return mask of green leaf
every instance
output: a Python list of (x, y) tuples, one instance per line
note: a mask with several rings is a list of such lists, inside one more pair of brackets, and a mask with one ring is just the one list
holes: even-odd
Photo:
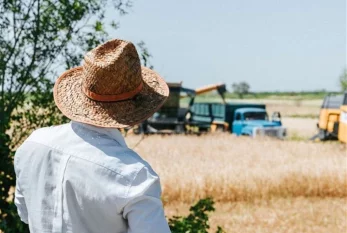
[(113, 29), (118, 29), (119, 28), (119, 24), (114, 21), (112, 21), (111, 24), (110, 24)]
[[(170, 229), (172, 233), (209, 233), (207, 231), (210, 227), (208, 222), (209, 218), (208, 213), (215, 211), (214, 204), (212, 198), (207, 198), (198, 201), (195, 205), (190, 208), (190, 213), (187, 217), (177, 216), (173, 216), (173, 218), (169, 219), (169, 223)], [(222, 233), (224, 232), (222, 228), (218, 226), (217, 233)]]
[(99, 21), (97, 21), (95, 25), (95, 30), (96, 32), (100, 32), (103, 31), (103, 24)]

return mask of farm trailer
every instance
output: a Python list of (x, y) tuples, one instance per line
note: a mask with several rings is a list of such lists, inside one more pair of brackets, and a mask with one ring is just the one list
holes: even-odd
[(194, 126), (200, 131), (227, 131), (235, 134), (239, 136), (242, 135), (246, 135), (254, 137), (261, 136), (269, 136), (282, 139), (286, 137), (287, 130), (282, 125), (280, 112), (275, 112), (270, 120), (266, 110), (266, 106), (262, 104), (240, 103), (230, 102), (223, 104), (206, 102), (204, 103), (197, 103), (193, 104), (189, 112), (188, 119), (189, 125)]
[[(225, 84), (215, 84), (202, 87), (195, 89), (196, 90), (183, 87), (181, 83), (168, 83), (169, 88), (170, 92), (169, 96), (167, 100), (161, 108), (148, 119), (136, 126), (132, 131), (136, 134), (169, 134), (174, 133), (178, 134), (185, 133), (200, 133), (198, 132), (190, 131), (187, 120), (187, 115), (190, 111), (191, 106), (194, 104), (195, 98), (197, 96), (214, 90), (218, 92), (224, 102), (225, 102), (224, 95), (226, 91), (226, 87)], [(182, 98), (187, 98), (188, 103), (186, 107), (182, 107)], [(196, 125), (200, 125), (197, 122)], [(202, 124), (207, 124), (203, 122)]]

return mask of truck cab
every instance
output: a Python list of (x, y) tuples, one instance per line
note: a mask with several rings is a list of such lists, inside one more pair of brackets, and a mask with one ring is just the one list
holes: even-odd
[(286, 135), (286, 129), (282, 125), (280, 113), (276, 112), (273, 114), (272, 119), (270, 119), (265, 109), (261, 108), (241, 108), (234, 111), (234, 120), (231, 127), (232, 127), (231, 132), (237, 135), (246, 135), (254, 137), (258, 135), (274, 136), (278, 138), (284, 138)]

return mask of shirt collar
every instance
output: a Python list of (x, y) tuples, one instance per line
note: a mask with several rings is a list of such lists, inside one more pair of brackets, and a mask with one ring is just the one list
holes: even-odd
[(119, 130), (115, 128), (105, 128), (91, 125), (84, 123), (73, 121), (71, 121), (71, 124), (77, 125), (84, 128), (88, 129), (107, 136), (121, 144), (123, 146), (127, 147), (127, 145), (124, 138)]

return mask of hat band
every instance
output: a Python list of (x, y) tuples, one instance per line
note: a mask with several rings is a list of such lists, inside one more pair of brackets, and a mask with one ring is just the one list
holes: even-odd
[(143, 82), (141, 81), (140, 85), (138, 87), (131, 91), (119, 94), (113, 95), (101, 95), (93, 92), (88, 89), (82, 85), (82, 90), (86, 96), (93, 100), (97, 101), (106, 102), (113, 102), (127, 100), (132, 98), (142, 90), (143, 86)]

